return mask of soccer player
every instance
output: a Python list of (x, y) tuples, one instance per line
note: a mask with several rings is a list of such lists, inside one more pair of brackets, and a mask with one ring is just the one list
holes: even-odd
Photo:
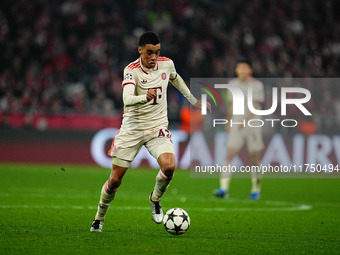
[[(232, 101), (233, 99), (230, 93), (228, 93), (228, 102), (227, 115), (228, 123), (235, 123), (231, 126), (227, 125), (226, 131), (229, 133), (227, 145), (227, 152), (228, 150), (226, 164), (230, 165), (233, 159), (241, 149), (245, 143), (249, 154), (252, 165), (260, 166), (260, 158), (263, 147), (262, 130), (260, 127), (253, 127), (242, 125), (243, 121), (247, 122), (255, 117), (254, 114), (249, 111), (247, 103), (248, 99), (248, 89), (252, 89), (253, 93), (253, 106), (257, 109), (261, 109), (261, 105), (264, 101), (264, 88), (262, 82), (253, 78), (252, 77), (252, 69), (250, 63), (247, 59), (242, 58), (237, 62), (235, 71), (237, 76), (237, 78), (230, 81), (229, 84), (234, 85), (241, 89), (245, 98), (244, 115), (236, 115), (232, 116)], [(215, 195), (218, 197), (227, 198), (229, 194), (229, 187), (232, 173), (226, 172), (221, 174), (220, 183), (220, 188), (215, 191)], [(260, 198), (262, 174), (260, 173), (251, 173), (252, 181), (252, 185), (250, 199), (257, 200)], [(240, 124), (234, 124), (236, 123), (242, 123)]]
[[(113, 159), (112, 164), (112, 170), (109, 178), (104, 184), (101, 190), (101, 194), (97, 212), (93, 221), (90, 231), (102, 232), (104, 218), (112, 200), (113, 200), (125, 174), (131, 162), (136, 156), (143, 144), (160, 165), (160, 169), (156, 177), (156, 182), (154, 188), (149, 197), (151, 208), (153, 221), (159, 224), (162, 222), (163, 216), (160, 200), (172, 180), (175, 168), (175, 157), (173, 144), (171, 140), (171, 134), (168, 129), (167, 106), (167, 88), (169, 80), (175, 86), (192, 105), (199, 109), (201, 108), (201, 101), (199, 101), (193, 96), (183, 80), (176, 71), (173, 61), (168, 58), (160, 56), (161, 45), (159, 36), (154, 32), (146, 32), (140, 36), (138, 51), (141, 56), (135, 61), (129, 64), (124, 70), (122, 86), (123, 90), (123, 95), (124, 111), (122, 124), (120, 129), (114, 137), (111, 148), (109, 152)], [(207, 107), (210, 112), (212, 107), (208, 103)]]

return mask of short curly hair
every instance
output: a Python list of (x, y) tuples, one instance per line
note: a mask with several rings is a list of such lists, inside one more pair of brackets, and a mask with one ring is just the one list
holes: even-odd
[(160, 38), (158, 34), (152, 31), (148, 31), (148, 32), (143, 33), (140, 38), (139, 42), (139, 46), (143, 46), (147, 44), (151, 44), (156, 45), (160, 43)]

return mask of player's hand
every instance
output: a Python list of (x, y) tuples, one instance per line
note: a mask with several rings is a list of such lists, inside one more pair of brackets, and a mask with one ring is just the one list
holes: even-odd
[[(195, 108), (200, 109), (202, 108), (202, 102), (201, 101), (197, 101), (195, 105), (194, 104)], [(211, 112), (211, 104), (208, 102), (206, 102), (208, 111)]]
[(156, 97), (157, 96), (157, 92), (156, 89), (148, 89), (146, 96), (147, 100), (149, 101)]

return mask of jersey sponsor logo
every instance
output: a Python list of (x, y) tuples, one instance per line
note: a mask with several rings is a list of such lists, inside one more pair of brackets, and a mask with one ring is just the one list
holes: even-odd
[(128, 73), (126, 75), (125, 73), (124, 80), (132, 80), (133, 78), (132, 74)]
[(146, 84), (147, 82), (148, 81), (144, 79), (140, 82), (143, 84)]
[(167, 76), (166, 73), (162, 73), (161, 76), (162, 79), (165, 80)]
[(155, 87), (150, 89), (155, 89), (156, 91), (160, 90), (160, 91), (159, 95), (157, 92), (157, 96), (153, 98), (153, 100), (151, 104), (151, 105), (155, 105), (159, 104), (157, 101), (157, 99), (161, 99), (162, 95), (162, 87)]

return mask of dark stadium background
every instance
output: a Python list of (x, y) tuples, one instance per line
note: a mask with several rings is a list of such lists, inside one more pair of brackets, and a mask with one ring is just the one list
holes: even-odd
[[(127, 64), (138, 57), (137, 46), (139, 37), (143, 31), (153, 30), (159, 33), (162, 41), (162, 54), (174, 60), (177, 70), (189, 85), (190, 77), (234, 77), (234, 62), (243, 55), (251, 60), (255, 77), (297, 77), (332, 78), (339, 77), (340, 63), (340, 4), (337, 0), (315, 1), (300, 0), (252, 1), (240, 0), (218, 1), (189, 1), (185, 0), (165, 1), (107, 1), (102, 0), (52, 1), (1, 0), (0, 8), (0, 162), (60, 162), (94, 164), (90, 151), (90, 143), (95, 133), (104, 128), (119, 127), (122, 113), (121, 85), (122, 71)], [(335, 85), (308, 88), (314, 96), (309, 106), (314, 116), (310, 121), (316, 127), (315, 134), (337, 135), (340, 125), (340, 87)], [(186, 102), (173, 87), (168, 88), (170, 130), (185, 130), (183, 119)], [(295, 129), (293, 133), (300, 133), (301, 129)], [(293, 134), (287, 134), (284, 138), (288, 138)]]
[[(162, 45), (161, 54), (174, 60), (177, 70), (191, 88), (190, 78), (217, 78), (234, 77), (235, 60), (243, 56), (251, 60), (255, 78), (304, 78), (313, 98), (304, 106), (312, 112), (312, 117), (300, 118), (302, 114), (295, 106), (289, 107), (288, 115), (275, 117), (298, 119), (299, 125), (295, 128), (266, 128), (263, 133), (265, 142), (263, 160), (268, 153), (302, 165), (309, 158), (321, 164), (331, 161), (326, 167), (339, 167), (340, 163), (340, 74), (340, 0), (334, 0), (134, 0), (0, 0), (0, 254), (64, 254), (205, 254), (340, 254), (340, 200), (339, 177), (339, 173), (318, 175), (309, 173), (295, 178), (271, 178), (265, 173), (260, 201), (249, 201), (251, 178), (233, 178), (228, 199), (214, 198), (213, 193), (218, 186), (218, 179), (206, 178), (193, 178), (192, 171), (176, 170), (175, 177), (162, 201), (163, 211), (179, 206), (190, 214), (191, 223), (189, 231), (181, 236), (170, 236), (162, 226), (152, 223), (148, 198), (153, 187), (157, 170), (149, 168), (158, 166), (149, 161), (147, 150), (139, 153), (144, 157), (128, 171), (105, 220), (104, 231), (98, 235), (89, 231), (97, 207), (100, 190), (110, 171), (111, 159), (105, 155), (114, 134), (120, 126), (123, 111), (121, 86), (123, 67), (140, 56), (137, 51), (138, 38), (144, 31), (153, 30), (160, 34)], [(187, 169), (191, 162), (187, 148), (199, 132), (190, 134), (189, 105), (173, 86), (169, 84), (168, 93), (170, 129), (173, 133), (172, 139), (177, 150), (176, 159), (178, 169)], [(215, 145), (225, 145), (224, 126), (221, 133), (204, 133), (198, 156), (209, 156), (210, 151), (222, 158), (227, 153)], [(270, 109), (272, 85), (265, 83), (266, 100), (262, 108)], [(98, 166), (93, 157), (94, 150), (105, 163), (105, 167)], [(218, 108), (211, 102), (213, 111), (204, 120), (215, 116)], [(242, 150), (240, 157), (246, 164), (250, 156)], [(201, 113), (196, 111), (199, 116), (193, 124), (200, 127)], [(225, 95), (217, 91), (225, 104)], [(323, 84), (318, 78), (327, 79)], [(271, 147), (275, 139), (276, 148)]]

